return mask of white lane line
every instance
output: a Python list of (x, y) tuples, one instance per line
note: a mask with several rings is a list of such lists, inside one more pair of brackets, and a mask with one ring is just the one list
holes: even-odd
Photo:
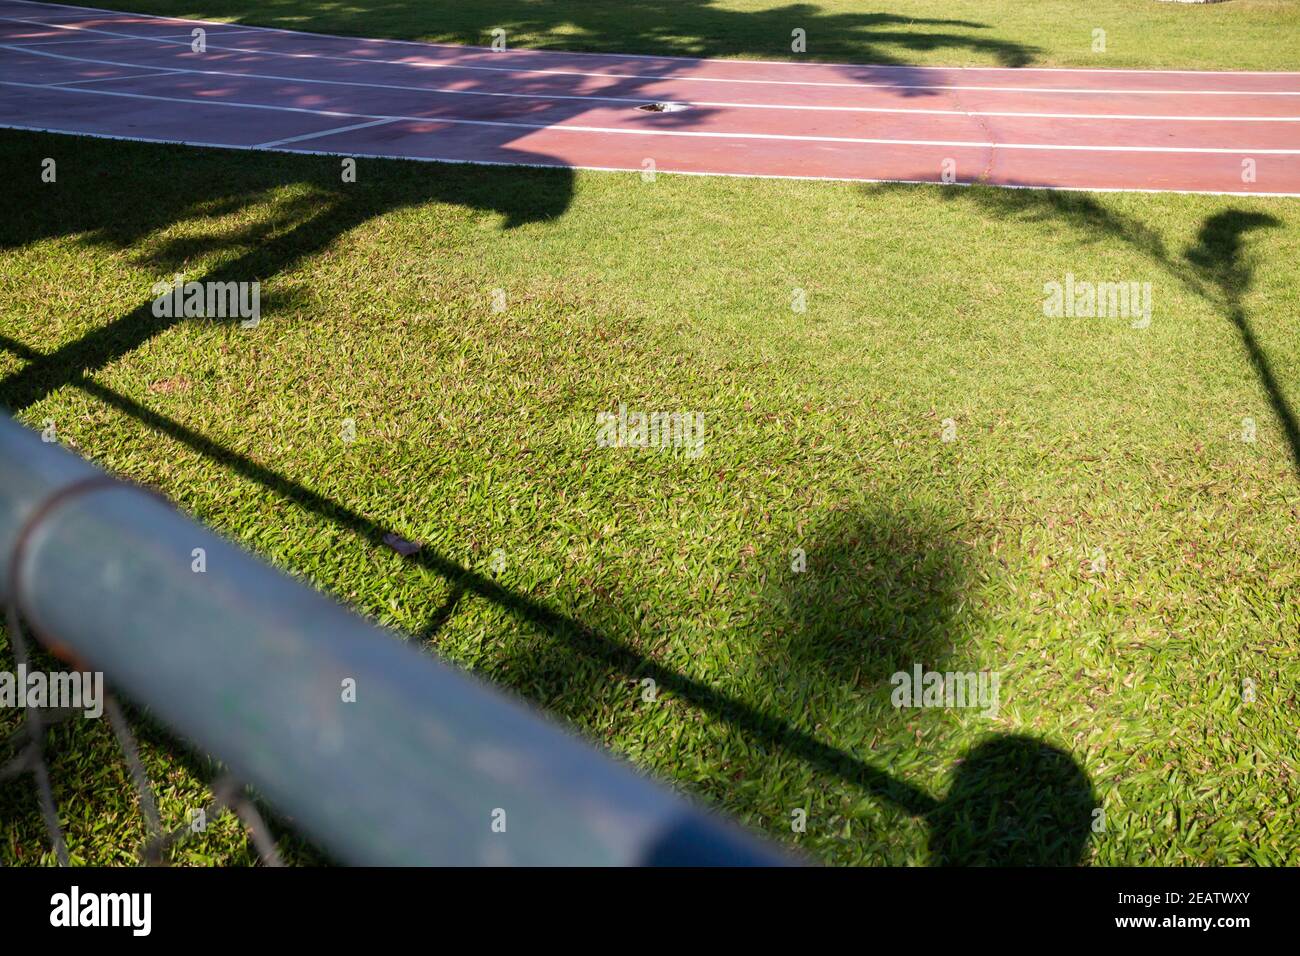
[[(1299, 71), (1223, 71), (1199, 70), (1053, 67), (1013, 67), (969, 66), (959, 67), (895, 64), (855, 64), (851, 63), (749, 59), (721, 59), (659, 54), (604, 53), (585, 51), (553, 51), (522, 48), (514, 52), (553, 54), (565, 56), (680, 62), (703, 64), (752, 64), (781, 67), (810, 67), (913, 71), (919, 70), (1008, 72), (1018, 74), (1043, 72), (1048, 73), (1081, 73), (1087, 75), (1170, 75), (1275, 76), (1300, 77)], [(250, 32), (283, 33), (300, 37), (337, 39), (347, 41), (449, 49), (488, 54), (496, 52), (487, 47), (379, 38), (369, 38), (260, 26), (245, 28)], [(139, 13), (126, 13), (72, 4), (49, 4), (33, 0), (9, 0), (48, 10), (80, 10), (122, 18), (144, 18), (175, 23), (217, 26), (228, 25), (217, 22)], [(76, 18), (74, 14), (44, 14), (64, 18)]]
[(110, 37), (98, 38), (79, 38), (31, 42), (22, 42), (23, 38), (19, 37), (5, 37), (4, 40), (17, 41), (12, 45), (24, 49), (54, 45), (63, 45), (79, 43), (87, 44), (94, 43), (121, 43), (120, 39)]
[[(444, 69), (513, 74), (572, 76), (622, 79), (744, 84), (757, 85), (867, 89), (974, 91), (1108, 95), (1217, 95), (1246, 96), (1300, 96), (1300, 91), (1214, 90), (1160, 90), (1138, 89), (986, 86), (953, 84), (915, 84), (893, 83), (767, 80), (763, 79), (649, 75), (550, 69), (496, 67), (427, 61), (389, 60), (245, 48), (207, 43), (207, 49), (288, 58), (388, 65), (420, 69)], [(188, 41), (174, 41), (83, 27), (55, 24), (39, 24), (59, 29), (101, 34), (123, 38), (188, 47)], [(0, 20), (34, 25), (35, 21), (0, 16)]]
[[(578, 101), (644, 104), (648, 97), (614, 97), (595, 94), (524, 94), (338, 80), (327, 80), (261, 73), (168, 67), (152, 67), (146, 64), (59, 54), (41, 50), (31, 51), (31, 55), (86, 64), (165, 70), (200, 76), (272, 80), (317, 85), (354, 87), (406, 91), (445, 95), (472, 96), (548, 101)], [(703, 108), (790, 110), (932, 115), (1114, 120), (1236, 122), (1300, 122), (1300, 116), (1228, 116), (1063, 113), (946, 110), (896, 107), (811, 106), (700, 101), (681, 101), (684, 105)], [(28, 47), (0, 43), (0, 49), (23, 51)]]
[(1055, 151), (1138, 153), (1257, 155), (1300, 155), (1300, 148), (1131, 146), (1125, 145), (999, 143), (961, 140), (922, 140), (687, 130), (641, 129), (564, 124), (544, 124), (506, 121), (402, 115), (373, 114), (220, 100), (184, 98), (103, 90), (81, 89), (15, 81), (0, 80), (0, 86), (5, 86), (193, 105), (217, 106), (360, 119), (378, 119), (436, 125), (455, 125), (581, 133), (793, 142), (811, 142), (865, 145), (936, 146), (952, 148), (978, 148)]
[(390, 119), (378, 119), (369, 121), (353, 124), (257, 144), (250, 148), (257, 149), (268, 149), (293, 143), (381, 125), (394, 122)]
[[(30, 0), (9, 0), (14, 3), (26, 2), (30, 5), (42, 7), (51, 12), (42, 12), (42, 16), (58, 19), (86, 19), (85, 14), (67, 12), (63, 13), (53, 11), (66, 10), (81, 10), (110, 15), (114, 17), (119, 17), (123, 15), (118, 11), (110, 11), (72, 5), (35, 3)], [(137, 14), (136, 16), (149, 16), (145, 14)]]
[[(228, 36), (234, 34), (261, 32), (261, 28), (246, 27), (242, 28), (228, 28), (223, 24), (209, 24), (206, 30), (208, 36)], [(192, 42), (194, 38), (192, 33), (160, 35), (156, 39), (183, 40), (188, 43)]]
[[(176, 41), (176, 45), (190, 45), (194, 39), (191, 34), (176, 34), (157, 36), (115, 34), (98, 38), (78, 37), (56, 40), (42, 40), (34, 42), (25, 42), (23, 37), (0, 37), (9, 41), (17, 41), (12, 44), (23, 49), (56, 45), (105, 43), (121, 43), (125, 40)], [(208, 35), (227, 36), (236, 33), (255, 32), (248, 29), (241, 30), (227, 30)], [(0, 17), (1, 21), (9, 18)]]
[[(0, 128), (31, 132), (74, 136), (115, 141), (249, 151), (273, 151), (297, 155), (368, 158), (399, 161), (462, 165), (619, 173), (642, 173), (642, 167), (622, 167), (475, 159), (455, 159), (427, 156), (372, 153), (361, 150), (273, 149), (199, 141), (88, 132), (79, 130), (16, 124), (0, 121)], [(920, 179), (814, 176), (765, 173), (705, 172), (657, 168), (655, 172), (683, 176), (784, 180), (836, 183), (898, 184), (966, 187), (981, 185), (999, 189), (1113, 193), (1168, 193), (1188, 195), (1237, 196), (1300, 198), (1300, 192), (1270, 192), (1127, 187), (1065, 186), (988, 183), (979, 184), (962, 181), (947, 183), (940, 180)]]
[(120, 76), (74, 79), (48, 84), (48, 86), (61, 88), (90, 83), (105, 82), (115, 80), (128, 80), (170, 76), (174, 74), (160, 67), (154, 73)]

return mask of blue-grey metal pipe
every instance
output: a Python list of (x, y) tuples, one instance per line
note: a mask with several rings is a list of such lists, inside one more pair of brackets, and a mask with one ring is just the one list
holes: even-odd
[[(0, 414), (0, 598), (17, 598), (33, 629), (54, 639), (198, 747), (217, 756), (299, 828), (342, 861), (361, 864), (780, 864), (787, 858), (718, 817), (701, 810), (464, 672), (435, 659), (237, 548), (139, 488), (118, 482), (82, 485), (101, 471)], [(23, 526), (29, 526), (16, 569), (13, 556)], [(16, 572), (17, 595), (4, 593)], [(345, 700), (348, 681), (355, 687), (355, 701)], [(206, 570), (195, 570), (199, 548)]]

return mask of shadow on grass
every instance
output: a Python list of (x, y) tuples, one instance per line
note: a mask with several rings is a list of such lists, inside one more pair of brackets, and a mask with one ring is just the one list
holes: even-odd
[[(506, 228), (553, 218), (567, 210), (573, 191), (572, 171), (416, 166), (386, 162), (366, 163), (356, 183), (342, 184), (337, 160), (197, 150), (187, 150), (187, 175), (178, 181), (165, 175), (151, 177), (149, 166), (163, 158), (159, 146), (117, 143), (111, 150), (98, 143), (83, 147), (97, 158), (61, 166), (58, 199), (39, 189), (16, 191), (17, 210), (0, 220), (0, 250), (17, 248), (52, 237), (75, 236), (93, 250), (132, 251), (138, 262), (169, 282), (173, 273), (185, 273), (192, 256), (231, 249), (232, 259), (188, 281), (211, 282), (264, 282), (331, 248), (343, 236), (371, 219), (433, 201), (500, 213)], [(0, 380), (0, 402), (18, 411), (70, 383), (74, 375), (104, 368), (186, 319), (155, 315), (151, 299)], [(310, 194), (276, 204), (270, 218), (245, 227), (233, 236), (174, 238), (150, 245), (149, 237), (176, 224), (251, 209), (284, 188), (304, 186)], [(37, 168), (51, 140), (8, 132), (18, 145), (13, 151), (14, 168)]]
[[(970, 575), (970, 557), (940, 517), (915, 507), (889, 509), (877, 506), (868, 513), (838, 511), (815, 532), (806, 551), (806, 571), (778, 568), (781, 629), (771, 658), (781, 664), (771, 669), (774, 683), (789, 679), (825, 688), (837, 684), (889, 698), (892, 674), (911, 674), (918, 664), (923, 671), (967, 672), (954, 641)], [(1048, 743), (1024, 736), (992, 734), (964, 755), (955, 766), (945, 798), (933, 802), (924, 815), (930, 831), (929, 852), (932, 865), (1077, 865), (1084, 857), (1096, 797), (1086, 773), (1069, 755)]]
[(896, 671), (910, 671), (916, 662), (935, 670), (950, 652), (956, 609), (964, 591), (967, 572), (964, 552), (935, 518), (916, 509), (901, 510), (876, 506), (871, 512), (836, 511), (814, 531), (802, 553), (807, 569), (796, 573), (792, 563), (774, 569), (773, 617), (781, 622), (773, 648), (763, 658), (773, 663), (773, 680), (792, 679), (870, 687), (882, 684)]
[[(1070, 806), (1083, 804), (1073, 783), (1069, 793), (1056, 792), (1058, 783), (1084, 777), (1077, 765), (1074, 774), (1043, 778), (1033, 775), (1040, 761), (1052, 759), (1050, 745), (1024, 740), (1009, 752), (982, 745), (961, 763), (954, 792), (944, 801), (779, 717), (656, 662), (617, 639), (554, 610), (426, 547), (408, 560), (439, 575), (452, 585), (452, 596), (432, 617), (425, 636), (435, 633), (464, 594), (472, 594), (493, 603), (547, 635), (553, 669), (499, 674), (534, 700), (567, 696), (583, 707), (599, 682), (590, 676), (582, 686), (574, 687), (573, 677), (587, 669), (584, 664), (635, 681), (646, 678), (709, 715), (725, 722), (764, 746), (782, 750), (818, 770), (927, 821), (945, 858), (986, 858), (989, 851), (980, 849), (999, 834), (980, 825), (980, 819), (1003, 828), (1021, 806)], [(111, 406), (325, 520), (346, 529), (378, 548), (389, 530), (361, 514), (213, 442), (198, 433), (81, 375), (71, 383)], [(1089, 819), (1087, 813), (1072, 819), (1040, 815), (1017, 823), (1018, 840), (1009, 845), (1021, 855), (1072, 845), (1081, 851)], [(1008, 808), (996, 819), (962, 810), (976, 791)], [(907, 606), (933, 600), (932, 592), (911, 593), (896, 584), (896, 598)], [(843, 675), (852, 659), (841, 648), (830, 655)], [(901, 659), (911, 652), (900, 647), (888, 652), (880, 663)], [(1036, 857), (1034, 863), (1060, 862), (1058, 851), (1055, 858)], [(816, 654), (804, 658), (815, 668)], [(845, 568), (845, 581), (852, 581), (852, 572)]]
[(931, 864), (951, 866), (1073, 866), (1083, 859), (1097, 798), (1088, 777), (1069, 754), (1038, 739), (1017, 735), (995, 736), (973, 749), (956, 768), (945, 801), (929, 816)]
[[(1281, 388), (1271, 361), (1259, 344), (1243, 302), (1253, 280), (1254, 269), (1246, 250), (1246, 237), (1256, 230), (1282, 227), (1282, 221), (1268, 213), (1229, 208), (1207, 217), (1199, 228), (1196, 242), (1179, 256), (1169, 250), (1158, 233), (1140, 220), (1109, 208), (1087, 193), (1028, 189), (1007, 189), (974, 186), (944, 189), (941, 195), (948, 201), (973, 204), (990, 217), (1031, 222), (1050, 221), (1063, 223), (1095, 241), (1113, 241), (1127, 245), (1221, 313), (1236, 331), (1249, 364), (1254, 371), (1285, 436), (1295, 471), (1300, 477), (1300, 422)], [(880, 184), (867, 187), (867, 193), (908, 188), (896, 185)]]
[[(446, 579), (452, 596), (430, 616), (425, 638), (436, 634), (464, 596), (483, 598), (544, 634), (554, 671), (529, 669), (527, 654), (507, 663), (501, 675), (535, 699), (569, 695), (577, 705), (595, 689), (566, 683), (576, 669), (587, 666), (634, 682), (647, 678), (709, 716), (724, 722), (766, 749), (778, 750), (930, 824), (936, 861), (998, 861), (997, 846), (1036, 862), (1072, 862), (1059, 848), (1081, 848), (1089, 816), (1068, 819), (1039, 809), (1074, 805), (1080, 771), (1036, 777), (1044, 763), (1060, 764), (1048, 745), (1016, 738), (1017, 744), (981, 744), (960, 766), (950, 795), (944, 800), (841, 747), (828, 743), (784, 716), (770, 712), (657, 662), (614, 634), (555, 610), (427, 547), (408, 560)], [(133, 248), (170, 224), (217, 209), (236, 210), (287, 181), (304, 181), (323, 196), (320, 203), (293, 204), (281, 219), (239, 237), (253, 247), (202, 279), (240, 281), (273, 276), (328, 248), (335, 239), (374, 216), (432, 200), (498, 210), (510, 225), (562, 213), (571, 195), (571, 177), (565, 172), (458, 169), (408, 177), (380, 170), (365, 188), (352, 191), (284, 175), (308, 159), (261, 160), (241, 171), (222, 160), (194, 157), (194, 164), (235, 178), (220, 189), (168, 189), (149, 207), (116, 217), (117, 203), (139, 196), (121, 168), (95, 201), (57, 204), (52, 210), (31, 199), (25, 214), (0, 224), (0, 247), (15, 248), (53, 236), (77, 234), (114, 249)], [(781, 638), (791, 667), (813, 681), (823, 672), (835, 682), (877, 679), (905, 661), (939, 660), (961, 589), (959, 560), (939, 531), (919, 532), (909, 516), (881, 514), (829, 526), (810, 556), (823, 575), (794, 584), (784, 597), (789, 626)], [(27, 364), (0, 382), (0, 403), (18, 412), (62, 387), (73, 386), (377, 548), (393, 529), (320, 494), (95, 381), (94, 374), (169, 327), (173, 320), (156, 318), (147, 304), (48, 354), (0, 334), (0, 345)], [(212, 247), (201, 239), (176, 241), (140, 254), (161, 271), (183, 268), (185, 257)], [(333, 161), (319, 161), (323, 183), (337, 172)], [(119, 157), (147, 156), (148, 147), (124, 147)], [(1034, 815), (1007, 828), (1022, 806)], [(34, 137), (24, 145), (30, 157), (40, 154)], [(985, 813), (987, 801), (997, 798), (999, 813)], [(835, 620), (848, 618), (847, 638)]]
[[(702, 57), (791, 57), (792, 31), (800, 28), (806, 32), (807, 52), (798, 58), (895, 65), (907, 63), (907, 54), (937, 50), (964, 51), (989, 57), (1005, 67), (1031, 64), (1037, 49), (1012, 41), (979, 34), (989, 26), (964, 19), (915, 17), (883, 12), (828, 12), (815, 3), (797, 3), (759, 9), (735, 10), (712, 0), (563, 0), (495, 0), (490, 4), (472, 4), (457, 0), (392, 0), (383, 4), (307, 5), (300, 0), (266, 0), (241, 4), (223, 4), (208, 14), (248, 24), (359, 36), (414, 37), (476, 45), (488, 45), (494, 29), (505, 29), (507, 40), (525, 35), (533, 46), (548, 49)], [(147, 12), (186, 16), (204, 13), (204, 6), (176, 0), (157, 0), (142, 5)], [(140, 2), (124, 4), (131, 10), (143, 9)]]
[(1250, 362), (1258, 376), (1288, 443), (1296, 471), (1300, 476), (1300, 424), (1284, 395), (1268, 358), (1260, 346), (1241, 302), (1252, 281), (1253, 270), (1243, 253), (1243, 237), (1252, 230), (1281, 226), (1279, 219), (1264, 213), (1229, 210), (1206, 219), (1199, 232), (1197, 244), (1185, 253), (1184, 258), (1193, 270), (1217, 290), (1223, 311), (1237, 331)]
[[(823, 773), (837, 778), (930, 824), (935, 862), (1011, 862), (998, 855), (1004, 849), (1015, 854), (1018, 862), (1071, 865), (1081, 861), (1093, 801), (1084, 772), (1066, 755), (1044, 743), (1024, 738), (993, 739), (970, 752), (959, 766), (951, 792), (944, 801), (783, 719), (656, 662), (620, 641), (426, 548), (408, 560), (439, 575), (452, 584), (452, 597), (434, 613), (424, 635), (436, 633), (465, 593), (490, 601), (544, 633), (539, 656), (524, 654), (494, 673), (531, 699), (585, 708), (600, 688), (613, 686), (603, 675), (618, 675), (635, 682), (649, 677), (660, 687), (765, 746), (788, 753)], [(73, 383), (104, 402), (317, 515), (378, 546), (388, 529), (360, 514), (211, 441), (185, 427), (85, 377)], [(930, 584), (894, 582), (892, 600), (899, 611), (939, 599), (946, 608), (952, 577), (946, 566), (938, 578), (945, 592), (936, 596)], [(823, 653), (840, 676), (861, 665), (844, 646), (818, 649), (810, 642), (800, 654), (807, 667), (816, 668)], [(875, 660), (879, 667), (890, 667), (926, 645), (905, 640)], [(863, 537), (850, 538), (852, 555), (869, 563), (897, 559), (862, 548)], [(938, 637), (933, 625), (947, 610), (923, 612), (926, 635)], [(885, 533), (867, 538), (887, 544), (904, 532), (896, 520)], [(837, 577), (853, 590), (860, 588), (851, 566), (844, 563)], [(942, 562), (918, 553), (921, 567), (943, 567)], [(1085, 811), (1071, 816), (1060, 808), (1083, 807)], [(1038, 771), (1050, 764), (1057, 772), (1046, 776)], [(894, 623), (895, 633), (910, 626), (903, 621)], [(820, 627), (815, 630), (826, 638), (832, 630)], [(876, 621), (879, 607), (866, 618)]]

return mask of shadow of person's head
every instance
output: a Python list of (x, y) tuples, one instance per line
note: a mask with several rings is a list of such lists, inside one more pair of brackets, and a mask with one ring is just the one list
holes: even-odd
[(1085, 772), (1068, 753), (1029, 736), (1007, 735), (990, 738), (970, 751), (956, 769), (946, 797), (929, 816), (931, 862), (936, 866), (1071, 866), (1082, 863), (1097, 806), (1093, 788)]
[(834, 512), (784, 557), (774, 572), (775, 645), (764, 655), (774, 675), (831, 683), (871, 686), (918, 663), (933, 667), (950, 652), (956, 627), (956, 615), (967, 576), (963, 548), (947, 531), (951, 523), (923, 508), (904, 505)]

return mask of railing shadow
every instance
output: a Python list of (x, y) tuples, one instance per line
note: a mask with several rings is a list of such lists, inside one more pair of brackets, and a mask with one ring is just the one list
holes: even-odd
[[(1077, 863), (1087, 836), (1087, 812), (1044, 816), (1037, 811), (1042, 805), (1092, 808), (1093, 798), (1082, 771), (1067, 757), (1041, 741), (997, 737), (974, 751), (961, 763), (954, 791), (944, 801), (843, 749), (826, 742), (786, 720), (659, 663), (613, 638), (426, 547), (407, 560), (444, 578), (452, 585), (453, 597), (432, 615), (428, 630), (443, 624), (462, 594), (472, 594), (497, 605), (564, 645), (569, 651), (634, 680), (645, 678), (767, 746), (790, 754), (820, 771), (931, 823), (936, 862), (987, 861), (997, 853), (986, 847), (992, 834), (981, 825), (993, 782), (1038, 795), (1026, 802), (1035, 809), (1032, 816), (1020, 819), (1014, 799), (997, 818), (998, 834), (1020, 858), (1027, 854), (1040, 863)], [(98, 399), (321, 518), (346, 529), (377, 548), (390, 530), (359, 512), (331, 500), (78, 373), (70, 383)], [(1075, 768), (1035, 782), (1024, 774), (1042, 760)], [(36, 358), (32, 350), (0, 336), (0, 345), (31, 361)], [(1007, 819), (1019, 820), (1008, 837)], [(1073, 848), (1069, 859), (1061, 848)]]
[[(439, 169), (413, 175), (378, 162), (358, 184), (338, 185), (336, 161), (275, 158), (246, 163), (222, 153), (193, 154), (197, 174), (181, 188), (156, 192), (151, 203), (134, 204), (129, 171), (123, 167), (94, 182), (96, 200), (48, 209), (35, 196), (0, 227), (0, 248), (20, 248), (47, 238), (76, 235), (90, 245), (132, 251), (169, 224), (196, 216), (214, 216), (249, 208), (277, 189), (296, 184), (311, 190), (309, 198), (283, 204), (273, 218), (218, 241), (201, 237), (169, 241), (136, 255), (162, 275), (181, 270), (193, 256), (238, 249), (233, 259), (191, 279), (206, 281), (266, 280), (297, 266), (372, 218), (427, 202), (447, 202), (499, 212), (508, 227), (560, 216), (573, 198), (573, 175), (567, 171)], [(751, 738), (930, 823), (935, 862), (997, 861), (984, 850), (992, 835), (982, 827), (991, 779), (1022, 785), (1036, 766), (1070, 760), (1039, 741), (996, 736), (967, 756), (946, 799), (942, 799), (779, 716), (657, 662), (602, 629), (576, 620), (426, 547), (407, 560), (447, 580), (452, 594), (430, 615), (423, 637), (435, 635), (468, 594), (491, 602), (543, 633), (567, 654), (633, 679), (652, 678), (660, 687)], [(66, 386), (75, 387), (378, 548), (391, 529), (95, 381), (94, 374), (183, 320), (156, 318), (147, 302), (48, 354), (1, 334), (0, 345), (27, 364), (0, 382), (0, 402), (19, 412)], [(802, 616), (827, 595), (794, 590), (787, 596), (790, 615), (785, 676), (806, 681), (818, 666), (829, 666), (838, 682), (860, 681), (863, 654), (871, 658), (869, 680), (880, 681), (887, 667), (906, 659), (939, 660), (955, 573), (944, 565), (937, 576), (901, 584), (902, 605), (871, 607), (854, 634), (861, 643), (885, 638), (882, 654), (861, 644), (845, 646), (815, 615)], [(746, 46), (734, 37), (788, 36), (787, 16), (803, 17), (819, 32), (856, 38), (853, 56), (887, 64), (892, 58), (873, 44), (892, 37), (878, 28), (902, 21), (885, 15), (819, 15), (814, 7), (797, 6), (760, 15), (732, 13), (702, 2), (693, 6), (704, 41), (686, 48), (667, 37), (638, 36), (642, 50), (705, 55), (776, 52), (756, 42)], [(1087, 805), (1084, 813), (1043, 816), (1035, 806), (1031, 818), (991, 844), (1037, 862), (1078, 863), (1092, 798), (1085, 774), (1078, 772), (1048, 775), (1044, 800), (1052, 806)], [(893, 41), (907, 49), (960, 48), (989, 52), (1013, 66), (1029, 57), (1024, 48), (940, 32), (923, 38), (903, 30)], [(864, 538), (840, 537), (838, 543), (879, 553), (900, 526), (870, 521)], [(535, 29), (536, 7), (520, 3), (511, 21), (517, 30)], [(871, 590), (847, 568), (839, 583), (859, 597), (870, 598)], [(147, 159), (148, 147), (122, 147), (122, 156)], [(943, 548), (933, 537), (918, 550), (919, 559)], [(24, 148), (36, 168), (39, 141), (33, 136)], [(301, 177), (302, 163), (314, 163), (319, 175)], [(614, 25), (591, 19), (593, 34)], [(933, 21), (971, 29), (979, 25), (956, 21)], [(882, 74), (906, 82), (907, 70)]]

